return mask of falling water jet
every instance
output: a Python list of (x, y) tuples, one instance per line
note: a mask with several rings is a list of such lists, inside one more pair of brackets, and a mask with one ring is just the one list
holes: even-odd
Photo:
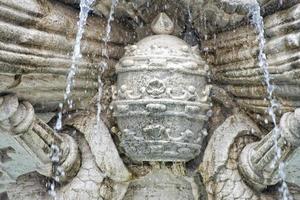
[[(85, 29), (83, 28), (85, 27), (89, 11), (90, 11), (90, 7), (94, 1), (95, 0), (81, 0), (80, 3), (80, 9), (79, 20), (77, 23), (78, 28), (75, 40), (75, 43), (71, 60), (71, 64), (67, 77), (67, 84), (64, 96), (64, 102), (67, 102), (69, 108), (72, 108), (73, 104), (73, 102), (71, 98), (70, 100), (71, 95), (71, 91), (73, 87), (75, 81), (74, 78), (76, 74), (77, 68), (77, 64), (81, 58), (81, 40)], [(55, 129), (59, 131), (62, 127), (62, 119), (63, 118), (59, 117), (56, 124)], [(62, 107), (64, 106), (60, 106), (60, 112), (62, 112)], [(62, 113), (59, 114), (62, 115)]]
[(109, 15), (108, 18), (106, 29), (106, 33), (105, 36), (103, 40), (104, 40), (104, 50), (103, 48), (102, 55), (104, 56), (108, 59), (109, 59), (108, 50), (108, 42), (109, 42), (111, 38), (110, 39), (111, 27), (111, 23), (114, 19), (113, 15), (114, 15), (116, 5), (117, 7), (118, 1), (119, 0), (112, 0), (112, 2)]
[[(78, 28), (75, 40), (75, 43), (71, 60), (71, 65), (67, 77), (67, 84), (66, 89), (64, 95), (64, 103), (59, 104), (59, 108), (60, 110), (58, 114), (58, 118), (55, 126), (55, 130), (57, 131), (61, 130), (62, 126), (62, 120), (63, 104), (66, 102), (69, 108), (73, 108), (73, 100), (69, 97), (71, 97), (71, 91), (73, 87), (74, 83), (74, 78), (76, 74), (77, 68), (77, 64), (81, 58), (81, 41), (88, 16), (90, 9), (90, 7), (95, 0), (80, 0), (80, 9), (79, 20), (77, 23)], [(59, 166), (60, 158), (61, 151), (57, 145), (53, 144), (51, 147), (52, 153), (50, 157), (53, 164), (53, 171), (54, 177), (52, 181), (51, 179), (49, 183), (49, 188), (48, 193), (55, 199), (57, 199), (55, 190), (56, 182), (59, 182), (60, 177), (65, 175), (63, 169)]]
[[(277, 138), (281, 136), (281, 131), (279, 131), (280, 127), (278, 125), (276, 121), (276, 116), (275, 112), (279, 109), (280, 105), (276, 100), (273, 94), (276, 86), (271, 83), (271, 76), (268, 68), (269, 68), (265, 52), (265, 46), (266, 42), (264, 36), (264, 25), (263, 18), (260, 13), (261, 11), (260, 6), (257, 1), (254, 6), (250, 8), (251, 22), (255, 27), (258, 34), (259, 51), (258, 54), (258, 64), (262, 71), (264, 76), (264, 81), (267, 87), (267, 92), (268, 96), (267, 98), (270, 104), (268, 108), (268, 114), (271, 118), (274, 126), (274, 141), (276, 150), (276, 154), (275, 158), (274, 163), (280, 159), (281, 155), (281, 150), (277, 142)], [(281, 193), (283, 200), (293, 200), (289, 192), (287, 185), (285, 181), (285, 171), (284, 173), (285, 163), (280, 161), (279, 168), (279, 176), (282, 181), (281, 186), (279, 190)], [(283, 1), (279, 0), (280, 4)]]
[(55, 200), (57, 199), (55, 188), (57, 183), (59, 182), (60, 177), (64, 175), (64, 171), (62, 169), (59, 165), (61, 153), (60, 149), (57, 145), (53, 144), (51, 146), (51, 153), (50, 158), (53, 164), (53, 179), (49, 180), (48, 184), (47, 182), (48, 191), (49, 195), (53, 197), (54, 199)]
[[(97, 125), (96, 131), (99, 132), (100, 122), (101, 107), (101, 103), (102, 93), (103, 83), (101, 79), (101, 76), (103, 73), (108, 67), (108, 66), (107, 62), (103, 61), (101, 61), (99, 65), (98, 80), (98, 87), (97, 106), (97, 113), (96, 117)], [(105, 35), (103, 39), (104, 43), (104, 49), (102, 49), (102, 56), (106, 58), (107, 60), (109, 59), (108, 48), (108, 43), (110, 40), (111, 27), (111, 23), (114, 19), (113, 17), (115, 10), (116, 7), (118, 3), (118, 0), (112, 0), (110, 11), (107, 22), (106, 30)]]
[(283, 4), (283, 0), (279, 0), (279, 6), (282, 6)]

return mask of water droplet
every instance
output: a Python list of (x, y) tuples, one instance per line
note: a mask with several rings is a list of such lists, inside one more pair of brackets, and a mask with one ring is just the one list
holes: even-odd
[(265, 119), (264, 122), (266, 124), (268, 124), (268, 119)]

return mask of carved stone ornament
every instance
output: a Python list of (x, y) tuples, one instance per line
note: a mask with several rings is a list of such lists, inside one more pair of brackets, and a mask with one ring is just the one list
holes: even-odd
[[(287, 160), (294, 150), (300, 146), (300, 109), (296, 109), (294, 113), (289, 112), (284, 114), (280, 121), (280, 128), (275, 128), (266, 136), (262, 140), (258, 142), (253, 143), (245, 147), (242, 152), (240, 157), (239, 166), (239, 170), (244, 177), (246, 182), (250, 185), (257, 190), (261, 190), (265, 189), (269, 185), (274, 185), (281, 180), (278, 174), (278, 169), (280, 164), (283, 160)], [(277, 153), (277, 148), (281, 149), (280, 157), (276, 159)], [(276, 149), (276, 145), (278, 146)]]
[(0, 200), (209, 200), (300, 200), (300, 0), (115, 0), (0, 0)]
[[(21, 175), (36, 171), (45, 176), (50, 177), (54, 177), (57, 175), (53, 171), (53, 161), (57, 162), (64, 171), (64, 176), (59, 180), (62, 182), (66, 182), (77, 174), (80, 164), (79, 152), (77, 144), (73, 138), (66, 134), (60, 136), (53, 131), (50, 127), (41, 120), (35, 116), (33, 107), (28, 101), (19, 101), (16, 95), (8, 94), (0, 97), (0, 153), (0, 192), (2, 192), (8, 184), (16, 182), (17, 178)], [(61, 152), (56, 155), (58, 161), (50, 158), (53, 153), (52, 144), (57, 144), (57, 147)]]
[(114, 115), (117, 119), (118, 125), (122, 133), (120, 140), (123, 147), (126, 153), (131, 159), (139, 161), (187, 161), (192, 159), (200, 153), (202, 142), (207, 133), (203, 126), (208, 118), (206, 114), (210, 107), (208, 98), (209, 92), (209, 87), (206, 82), (207, 72), (207, 67), (195, 50), (182, 40), (172, 35), (166, 35), (174, 26), (172, 22), (167, 15), (163, 13), (156, 18), (152, 24), (152, 31), (157, 34), (145, 38), (136, 44), (127, 47), (125, 55), (116, 66), (116, 70), (118, 75), (117, 88), (117, 94), (113, 103), (114, 109)]

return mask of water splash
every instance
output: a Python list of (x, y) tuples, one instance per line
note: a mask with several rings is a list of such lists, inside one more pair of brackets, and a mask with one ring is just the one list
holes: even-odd
[[(66, 89), (64, 95), (64, 103), (59, 104), (59, 109), (58, 118), (56, 122), (55, 129), (57, 131), (61, 130), (62, 126), (62, 116), (64, 104), (67, 103), (68, 107), (71, 108), (73, 107), (73, 101), (71, 98), (71, 91), (74, 85), (74, 78), (76, 74), (77, 69), (77, 65), (81, 57), (81, 41), (88, 16), (90, 9), (90, 7), (95, 0), (80, 0), (80, 9), (79, 20), (77, 23), (78, 28), (75, 40), (75, 43), (71, 60), (71, 65), (67, 77), (67, 84)], [(64, 175), (65, 174), (63, 169), (60, 165), (60, 159), (62, 153), (58, 145), (52, 143), (51, 148), (51, 154), (50, 158), (53, 164), (53, 179), (49, 181), (48, 185), (48, 193), (56, 200), (57, 198), (55, 189), (57, 184)]]
[[(108, 60), (109, 60), (108, 45), (109, 40), (110, 42), (111, 28), (111, 23), (114, 19), (113, 14), (114, 16), (115, 9), (118, 3), (118, 0), (112, 0), (111, 5), (110, 12), (108, 17), (105, 35), (103, 39), (104, 43), (104, 49), (102, 49), (102, 56)], [(102, 93), (103, 83), (101, 79), (101, 76), (103, 73), (108, 67), (108, 63), (105, 61), (101, 61), (99, 65), (98, 80), (98, 86), (97, 105), (97, 115), (96, 113), (97, 126), (96, 130), (99, 132), (100, 123), (100, 119), (101, 109), (102, 111), (101, 103)]]
[[(263, 18), (260, 13), (261, 11), (260, 6), (257, 2), (254, 7), (251, 8), (250, 13), (252, 17), (251, 22), (255, 27), (258, 34), (259, 49), (258, 56), (258, 64), (262, 71), (264, 76), (264, 81), (266, 85), (267, 89), (267, 95), (268, 93), (267, 100), (269, 101), (268, 114), (270, 117), (274, 126), (274, 134), (273, 136), (274, 140), (274, 144), (276, 151), (276, 155), (273, 163), (273, 167), (275, 167), (275, 163), (280, 160), (282, 152), (278, 144), (277, 138), (281, 137), (281, 132), (276, 120), (276, 116), (275, 112), (279, 109), (280, 105), (277, 101), (273, 94), (276, 87), (271, 82), (271, 76), (268, 68), (269, 68), (265, 52), (265, 48), (266, 42), (264, 35), (264, 25)], [(285, 163), (281, 161), (279, 164), (279, 172), (278, 174), (282, 182), (281, 186), (279, 190), (282, 196), (283, 200), (293, 200), (289, 192), (287, 185), (285, 181), (285, 177), (286, 177), (284, 169), (285, 169)]]

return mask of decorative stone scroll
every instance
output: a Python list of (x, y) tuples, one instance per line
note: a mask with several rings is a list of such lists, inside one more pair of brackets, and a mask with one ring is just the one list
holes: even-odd
[[(80, 164), (79, 154), (77, 144), (72, 137), (65, 134), (60, 136), (56, 133), (46, 124), (39, 119), (35, 117), (34, 110), (31, 104), (26, 101), (18, 101), (18, 98), (12, 94), (8, 94), (0, 97), (0, 180), (0, 190), (4, 189), (5, 185), (13, 182), (21, 175), (31, 172), (36, 171), (43, 175), (50, 177), (58, 175), (53, 172), (52, 160), (56, 162), (60, 165), (64, 172), (64, 176), (62, 176), (60, 181), (65, 181), (74, 176), (79, 168)], [(52, 149), (53, 145), (60, 149), (60, 153), (57, 158), (51, 160)]]
[[(250, 118), (242, 114), (236, 114), (226, 119), (224, 123), (218, 127), (212, 136), (205, 151), (204, 157), (200, 167), (201, 172), (208, 196), (208, 200), (234, 199), (245, 200), (249, 199), (254, 200), (262, 199), (261, 200), (277, 199), (272, 197), (272, 194), (265, 191), (268, 186), (273, 186), (280, 182), (280, 177), (278, 176), (279, 164), (283, 161), (288, 160), (299, 145), (300, 138), (299, 135), (299, 108), (293, 113), (285, 113), (281, 119), (280, 129), (275, 129), (267, 135), (262, 137), (263, 133)], [(275, 140), (276, 140), (278, 148), (281, 148), (281, 154), (278, 156)]]
[[(257, 190), (261, 190), (265, 189), (269, 185), (274, 185), (280, 181), (280, 177), (278, 175), (278, 169), (281, 162), (286, 160), (296, 148), (300, 146), (300, 109), (298, 109), (293, 113), (285, 113), (281, 119), (280, 124), (280, 128), (275, 128), (266, 136), (262, 140), (258, 142), (247, 145), (243, 150), (240, 156), (239, 168), (241, 173), (245, 176), (244, 180)], [(279, 147), (281, 152), (278, 156), (278, 151)]]

